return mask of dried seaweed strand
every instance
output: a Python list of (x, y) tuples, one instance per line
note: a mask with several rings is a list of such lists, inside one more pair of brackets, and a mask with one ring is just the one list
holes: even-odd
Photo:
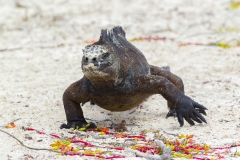
[(36, 148), (27, 146), (17, 138), (13, 135), (5, 131), (0, 129), (0, 131), (8, 135), (16, 140), (23, 146), (29, 149), (36, 150), (46, 150), (52, 152), (61, 153), (59, 151), (55, 151), (50, 149), (44, 148)]

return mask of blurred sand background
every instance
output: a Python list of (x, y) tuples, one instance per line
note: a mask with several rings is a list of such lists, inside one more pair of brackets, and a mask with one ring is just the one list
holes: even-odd
[[(140, 106), (133, 110), (120, 113), (113, 113), (87, 103), (83, 108), (85, 117), (99, 121), (107, 118), (117, 123), (124, 119), (130, 124), (137, 124), (128, 126), (129, 131), (139, 131), (145, 129), (162, 130), (178, 134), (194, 134), (196, 140), (200, 143), (208, 143), (214, 146), (225, 145), (230, 145), (240, 140), (240, 47), (235, 47), (240, 39), (240, 9), (229, 9), (231, 1), (225, 0), (214, 1), (204, 0), (178, 0), (172, 1), (164, 0), (160, 1), (156, 0), (121, 1), (113, 0), (100, 1), (92, 0), (85, 1), (81, 0), (34, 0), (30, 1), (24, 0), (0, 0), (0, 126), (4, 126), (15, 119), (22, 118), (16, 122), (17, 127), (12, 129), (3, 129), (14, 135), (26, 144), (35, 147), (43, 147), (48, 148), (52, 140), (45, 135), (41, 135), (31, 132), (22, 130), (20, 126), (30, 126), (50, 133), (67, 134), (67, 130), (60, 130), (59, 126), (66, 121), (62, 101), (62, 95), (65, 89), (72, 83), (80, 79), (83, 75), (81, 68), (82, 49), (89, 43), (85, 41), (98, 40), (101, 29), (110, 29), (114, 26), (119, 25), (123, 27), (129, 40), (138, 37), (166, 37), (167, 41), (133, 41), (132, 43), (143, 52), (149, 63), (158, 66), (170, 65), (172, 72), (181, 77), (184, 81), (186, 94), (208, 108), (206, 118), (209, 124), (199, 124), (192, 126), (186, 123), (181, 129), (176, 118), (164, 119), (168, 111), (165, 100), (159, 95), (152, 96)], [(76, 157), (60, 157), (53, 153), (46, 151), (34, 151), (25, 148), (12, 138), (0, 131), (0, 159), (76, 159)], [(197, 43), (230, 43), (233, 47), (227, 49), (216, 46), (199, 46), (195, 45), (179, 46), (179, 44), (188, 42)], [(29, 140), (25, 138), (26, 134), (30, 135), (33, 139)], [(104, 126), (108, 123), (99, 122), (98, 126)], [(43, 140), (37, 143), (39, 139)]]

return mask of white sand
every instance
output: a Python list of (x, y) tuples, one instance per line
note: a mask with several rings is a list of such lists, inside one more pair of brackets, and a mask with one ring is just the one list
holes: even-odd
[[(169, 65), (172, 72), (180, 76), (184, 80), (186, 94), (208, 108), (206, 117), (208, 124), (199, 124), (192, 126), (186, 123), (181, 129), (176, 119), (172, 118), (166, 119), (167, 109), (166, 101), (159, 95), (152, 96), (137, 109), (130, 115), (130, 111), (108, 115), (110, 112), (88, 103), (83, 107), (85, 117), (98, 120), (110, 119), (117, 123), (124, 119), (130, 124), (136, 124), (140, 126), (128, 126), (129, 131), (137, 131), (145, 129), (163, 130), (173, 133), (194, 134), (196, 140), (200, 143), (207, 143), (217, 146), (230, 145), (240, 140), (240, 130), (238, 126), (240, 121), (240, 46), (227, 49), (211, 46), (197, 46), (193, 45), (182, 47), (177, 46), (181, 42), (197, 42), (201, 43), (220, 42), (229, 42), (234, 45), (240, 40), (240, 9), (232, 10), (228, 8), (230, 1), (225, 0), (213, 1), (195, 1), (191, 0), (167, 1), (142, 0), (136, 1), (96, 1), (92, 0), (86, 1), (63, 0), (59, 1), (43, 0), (39, 1), (35, 0), (31, 1), (23, 0), (16, 1), (12, 0), (0, 0), (0, 50), (9, 49), (0, 53), (0, 127), (18, 118), (22, 118), (16, 124), (18, 128), (8, 129), (3, 129), (14, 135), (29, 146), (49, 148), (49, 144), (53, 141), (48, 136), (22, 130), (20, 126), (30, 126), (50, 133), (67, 134), (67, 130), (60, 130), (59, 126), (65, 121), (65, 115), (61, 98), (64, 91), (70, 84), (80, 79), (83, 75), (81, 68), (81, 62), (82, 50), (86, 44), (85, 40), (98, 40), (101, 29), (110, 28), (119, 24), (125, 29), (127, 38), (154, 36), (173, 38), (174, 40), (150, 42), (146, 41), (136, 41), (132, 43), (144, 53), (150, 64), (160, 66)], [(1, 159), (38, 159), (58, 159), (57, 154), (46, 151), (35, 151), (24, 148), (15, 140), (0, 131), (0, 155)], [(221, 27), (238, 29), (238, 32), (217, 32)], [(25, 138), (26, 133), (34, 139), (30, 140)], [(99, 123), (101, 127), (108, 123)], [(61, 157), (61, 159), (70, 159), (69, 157)], [(62, 44), (62, 47), (54, 47)], [(75, 156), (70, 158), (77, 159)], [(36, 140), (44, 140), (39, 142)]]

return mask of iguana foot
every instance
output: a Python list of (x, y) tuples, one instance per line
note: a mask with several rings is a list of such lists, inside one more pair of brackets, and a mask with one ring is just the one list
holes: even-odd
[(60, 129), (66, 128), (67, 129), (72, 128), (76, 129), (77, 128), (96, 128), (96, 125), (92, 122), (89, 123), (91, 125), (87, 127), (86, 126), (88, 123), (86, 121), (74, 121), (72, 122), (68, 122), (67, 124), (63, 123), (60, 127)]

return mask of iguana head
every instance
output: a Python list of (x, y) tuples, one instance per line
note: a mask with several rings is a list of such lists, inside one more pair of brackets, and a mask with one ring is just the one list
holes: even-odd
[(96, 79), (115, 80), (117, 77), (119, 65), (118, 67), (118, 63), (119, 64), (116, 60), (116, 58), (114, 54), (112, 49), (108, 46), (103, 44), (102, 45), (98, 44), (87, 45), (83, 50), (82, 65), (82, 69), (85, 76), (91, 80), (92, 78), (93, 80)]
[(145, 74), (149, 72), (149, 67), (144, 55), (125, 38), (125, 32), (121, 27), (117, 26), (110, 30), (103, 29), (101, 32), (100, 38), (97, 42), (87, 46), (83, 49), (82, 68), (84, 75), (90, 80), (112, 80), (116, 83), (120, 83), (126, 76), (130, 74), (138, 75)]

